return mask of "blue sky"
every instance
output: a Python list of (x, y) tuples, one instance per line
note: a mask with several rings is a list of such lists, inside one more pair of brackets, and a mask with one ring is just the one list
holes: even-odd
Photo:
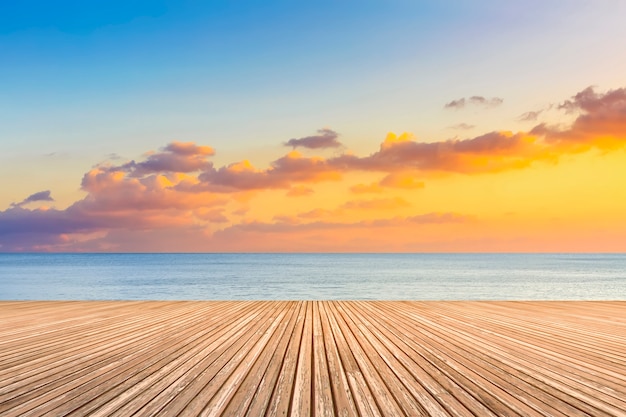
[[(616, 49), (623, 31), (618, 23), (623, 6), (616, 2), (489, 2), (447, 1), (441, 2), (375, 1), (279, 2), (222, 1), (200, 2), (64, 2), (22, 1), (0, 5), (0, 53), (5, 64), (0, 67), (3, 135), (16, 136), (29, 148), (34, 143), (48, 151), (68, 151), (60, 147), (89, 147), (106, 140), (129, 145), (130, 139), (139, 141), (135, 153), (151, 141), (158, 143), (173, 136), (229, 142), (233, 140), (253, 145), (251, 126), (279, 137), (302, 134), (321, 126), (341, 123), (358, 135), (377, 127), (377, 132), (397, 129), (435, 131), (418, 114), (437, 111), (444, 102), (466, 94), (500, 95), (517, 94), (525, 106), (531, 104), (525, 94), (532, 81), (539, 89), (553, 88), (555, 99), (584, 87), (606, 81), (597, 77), (599, 68), (612, 80), (625, 64)], [(361, 129), (363, 117), (378, 125)]]

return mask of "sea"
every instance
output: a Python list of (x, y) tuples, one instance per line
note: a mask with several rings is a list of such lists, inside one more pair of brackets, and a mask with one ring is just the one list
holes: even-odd
[(275, 254), (41, 254), (37, 253), (19, 254), (0, 254), (0, 300), (374, 300), (626, 300), (626, 254)]

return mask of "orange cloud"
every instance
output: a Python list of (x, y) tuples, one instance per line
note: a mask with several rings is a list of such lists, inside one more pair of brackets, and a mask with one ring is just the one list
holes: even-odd
[(329, 210), (317, 208), (317, 209), (312, 210), (307, 212), (298, 214), (297, 218), (311, 219), (315, 219), (326, 218), (338, 213), (337, 210), (331, 211), (333, 210)]
[(386, 198), (366, 200), (352, 200), (345, 203), (340, 207), (344, 209), (355, 210), (390, 210), (411, 206), (408, 202), (401, 198), (397, 197), (395, 198)]
[(383, 178), (380, 182), (380, 186), (403, 189), (415, 189), (424, 188), (424, 182), (416, 180), (413, 175), (409, 174), (399, 173), (392, 173)]
[(383, 188), (380, 184), (376, 183), (372, 183), (370, 184), (358, 184), (351, 187), (350, 186), (350, 191), (353, 193), (357, 194), (374, 193), (381, 193), (383, 192)]
[(535, 134), (544, 136), (547, 143), (566, 152), (583, 151), (593, 147), (603, 150), (609, 150), (623, 147), (626, 143), (626, 89), (622, 88), (609, 91), (605, 94), (597, 93), (592, 87), (588, 87), (560, 105), (559, 108), (567, 111), (580, 113), (571, 126), (567, 129), (562, 130), (542, 124), (534, 128), (531, 132)]
[(303, 223), (294, 223), (290, 217), (284, 222), (269, 223), (257, 221), (237, 224), (218, 232), (214, 235), (219, 236), (228, 233), (233, 230), (256, 232), (283, 233), (292, 230), (317, 230), (340, 229), (357, 229), (365, 227), (383, 228), (388, 227), (402, 227), (412, 224), (423, 224), (466, 223), (475, 221), (472, 217), (450, 212), (451, 213), (428, 213), (405, 217), (399, 217), (359, 221), (355, 222), (340, 222), (318, 221)]
[(288, 192), (287, 191), (286, 196), (291, 197), (296, 197), (307, 196), (313, 194), (314, 194), (314, 190), (312, 188), (304, 186), (295, 186), (291, 188), (290, 188)]
[[(336, 209), (328, 210), (308, 205), (325, 198), (315, 187), (320, 182), (337, 181), (370, 172), (383, 177), (378, 183), (352, 185), (349, 190), (354, 194), (379, 193), (393, 187), (396, 193), (423, 188), (425, 184), (418, 179), (432, 173), (484, 174), (524, 168), (538, 161), (558, 161), (561, 156), (592, 149), (608, 152), (626, 146), (626, 89), (617, 89), (602, 94), (589, 87), (562, 103), (559, 110), (577, 114), (575, 120), (568, 128), (557, 128), (542, 124), (527, 132), (491, 132), (470, 138), (431, 142), (418, 141), (410, 134), (388, 134), (376, 152), (362, 156), (344, 153), (329, 158), (304, 156), (296, 151), (289, 152), (262, 168), (256, 168), (247, 160), (217, 167), (208, 159), (215, 154), (213, 148), (186, 142), (173, 142), (139, 160), (117, 165), (99, 165), (83, 175), (81, 186), (86, 196), (64, 209), (26, 209), (27, 203), (53, 201), (49, 190), (38, 192), (0, 212), (0, 250), (71, 250), (91, 248), (126, 248), (133, 241), (141, 242), (140, 236), (187, 236), (190, 242), (207, 242), (205, 248), (219, 248), (220, 242), (236, 245), (233, 236), (266, 233), (281, 233), (280, 242), (293, 242), (294, 236), (301, 237), (314, 248), (337, 231), (350, 229), (354, 239), (362, 238), (370, 228), (409, 228), (418, 224), (438, 225), (465, 224), (470, 217), (445, 212), (447, 207), (437, 207), (436, 213), (409, 217), (375, 218), (376, 210), (397, 210), (404, 215), (412, 203), (400, 197), (350, 200), (340, 194), (331, 196)], [(290, 146), (317, 149), (332, 147), (338, 133), (327, 129), (319, 131), (320, 135), (294, 139)], [(310, 199), (289, 201), (292, 213), (274, 215), (276, 201), (262, 201), (264, 190), (286, 190), (286, 197), (310, 195)], [(338, 221), (347, 217), (366, 219), (347, 223)], [(263, 211), (256, 209), (260, 199), (266, 206)], [(258, 220), (275, 218), (273, 224)], [(339, 184), (344, 191), (347, 184)]]
[(339, 252), (354, 251), (375, 251), (384, 252), (402, 250), (409, 250), (413, 246), (407, 245), (406, 237), (411, 236), (411, 245), (415, 246), (416, 237), (420, 239), (420, 244), (424, 245), (424, 241), (432, 239), (431, 235), (416, 235), (414, 230), (431, 231), (443, 227), (452, 229), (474, 223), (474, 218), (454, 213), (440, 213), (434, 212), (405, 217), (397, 217), (350, 222), (316, 221), (305, 223), (294, 222), (291, 217), (271, 223), (263, 222), (252, 222), (242, 223), (220, 230), (212, 236), (209, 247), (218, 247), (228, 251), (335, 251)]
[(397, 136), (388, 135), (387, 139), (382, 143), (379, 151), (366, 157), (345, 154), (327, 161), (329, 165), (345, 171), (358, 170), (369, 171), (394, 172), (411, 170), (416, 171), (434, 171), (468, 173), (475, 173), (494, 172), (526, 166), (543, 151), (542, 146), (534, 146), (536, 138), (530, 135), (522, 133), (513, 134), (509, 132), (492, 132), (471, 139), (424, 143), (413, 141), (407, 133)]
[(200, 207), (194, 211), (194, 218), (201, 219), (207, 221), (211, 223), (228, 223), (229, 221), (228, 217), (225, 216), (223, 208), (215, 209), (204, 207)]
[(246, 161), (215, 169), (210, 169), (200, 174), (198, 178), (209, 189), (215, 191), (228, 191), (264, 189), (289, 188), (293, 183), (304, 182), (314, 183), (316, 182), (341, 179), (341, 173), (337, 170), (330, 167), (324, 158), (318, 157), (305, 157), (295, 150), (273, 162), (267, 170), (257, 170)]
[(389, 149), (398, 144), (412, 142), (413, 140), (413, 135), (407, 132), (400, 134), (399, 136), (392, 132), (389, 132), (381, 145), (381, 149)]
[(175, 186), (187, 177), (181, 175), (169, 174), (153, 174), (140, 178), (136, 178), (119, 171), (112, 171), (95, 168), (84, 175), (82, 182), (82, 189), (89, 193), (87, 197), (73, 205), (89, 212), (108, 212), (129, 210), (142, 211), (170, 209), (187, 210), (195, 207), (216, 205), (225, 203), (225, 199), (209, 193), (190, 193), (178, 191)]

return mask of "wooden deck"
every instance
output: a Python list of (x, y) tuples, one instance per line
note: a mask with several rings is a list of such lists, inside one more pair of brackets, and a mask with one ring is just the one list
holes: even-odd
[(121, 416), (140, 415), (188, 416), (206, 415), (383, 416), (421, 415), (497, 416), (626, 416), (626, 302), (179, 302), (0, 302), (0, 416), (77, 415)]

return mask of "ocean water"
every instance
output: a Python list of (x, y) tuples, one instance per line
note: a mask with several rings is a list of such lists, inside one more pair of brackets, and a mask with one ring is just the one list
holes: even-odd
[(373, 299), (396, 300), (626, 300), (626, 254), (0, 254), (0, 300), (277, 300), (298, 299), (315, 300), (368, 300)]

